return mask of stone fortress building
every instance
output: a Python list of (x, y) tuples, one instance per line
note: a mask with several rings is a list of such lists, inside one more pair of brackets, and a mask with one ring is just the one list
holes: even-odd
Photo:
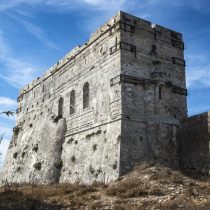
[(184, 46), (182, 34), (136, 17), (123, 12), (120, 12), (97, 30), (83, 46), (78, 46), (70, 52), (53, 66), (48, 71), (21, 90), (18, 99), (17, 122), (5, 162), (3, 172), (3, 181), (6, 177), (9, 182), (53, 183), (58, 182), (77, 182), (90, 183), (94, 181), (107, 182), (114, 180), (130, 171), (140, 161), (154, 160), (170, 166), (178, 166), (180, 162), (180, 154), (178, 147), (177, 135), (181, 122), (187, 118), (187, 106), (186, 99), (187, 93), (185, 79), (185, 64), (183, 52)]

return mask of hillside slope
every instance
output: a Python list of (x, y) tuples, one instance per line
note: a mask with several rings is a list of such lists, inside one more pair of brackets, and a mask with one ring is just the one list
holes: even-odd
[(0, 210), (21, 209), (21, 210), (48, 209), (64, 209), (75, 210), (79, 209), (84, 210), (102, 209), (129, 210), (148, 210), (157, 209), (164, 210), (187, 209), (205, 210), (210, 209), (210, 179), (202, 177), (191, 178), (178, 171), (175, 171), (166, 167), (150, 165), (137, 166), (134, 171), (116, 181), (109, 184), (110, 185), (98, 184), (96, 183), (90, 186), (78, 184), (39, 185), (11, 185), (11, 192), (5, 192), (5, 188), (0, 188)]

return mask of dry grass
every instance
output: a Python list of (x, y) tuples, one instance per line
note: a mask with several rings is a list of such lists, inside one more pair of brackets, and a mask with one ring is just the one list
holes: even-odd
[[(67, 207), (80, 207), (88, 204), (95, 200), (97, 200), (101, 197), (95, 193), (100, 189), (104, 187), (103, 185), (93, 185), (91, 186), (75, 184), (61, 184), (57, 185), (19, 185), (21, 186), (15, 185), (11, 185), (12, 192), (4, 192), (3, 188), (0, 191), (0, 200), (4, 202), (6, 203), (11, 202), (9, 203), (14, 204), (18, 202), (23, 204), (20, 204), (27, 207), (23, 209), (29, 208), (27, 204), (31, 202), (42, 203), (42, 202), (46, 204), (46, 206), (53, 204), (55, 208), (59, 208), (63, 205)], [(0, 210), (2, 207), (2, 202), (0, 204)]]
[(178, 171), (175, 171), (168, 168), (155, 165), (144, 165), (136, 167), (134, 171), (118, 180), (107, 185), (96, 183), (92, 185), (72, 184), (33, 185), (11, 185), (11, 192), (5, 192), (3, 187), (0, 190), (0, 209), (4, 210), (22, 209), (20, 210), (47, 209), (65, 209), (96, 210), (101, 209), (128, 210), (126, 209), (137, 210), (149, 210), (153, 209), (170, 210), (180, 209), (189, 210), (187, 209), (193, 210), (210, 209), (210, 181), (208, 180), (203, 181), (190, 178)]
[(176, 210), (180, 209), (187, 210), (195, 210), (195, 206), (192, 201), (191, 202), (188, 198), (184, 197), (180, 197), (180, 198), (173, 200), (168, 201), (163, 203), (163, 204), (160, 205), (160, 209), (163, 210)]

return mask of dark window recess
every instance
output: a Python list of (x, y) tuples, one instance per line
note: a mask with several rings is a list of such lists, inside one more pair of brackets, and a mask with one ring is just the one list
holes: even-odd
[(170, 81), (168, 81), (164, 84), (169, 87), (173, 87), (173, 83)]
[(149, 54), (152, 55), (157, 56), (157, 46), (156, 45), (152, 45), (151, 48), (151, 50)]
[(155, 80), (147, 79), (139, 77), (132, 76), (123, 74), (121, 74), (115, 77), (110, 80), (110, 85), (113, 86), (122, 82), (124, 83), (128, 83), (136, 85), (139, 84), (144, 85), (149, 82), (150, 83), (155, 84), (158, 82)]
[(136, 47), (135, 45), (124, 42), (119, 42), (121, 43), (115, 43), (115, 44), (114, 46), (110, 48), (110, 55), (114, 53), (120, 49), (132, 52), (135, 54), (135, 59), (136, 57)]
[(157, 40), (157, 36), (160, 35), (161, 35), (161, 31), (159, 31), (155, 26), (154, 29), (154, 40)]
[(43, 84), (42, 88), (42, 92), (46, 91), (45, 90), (45, 86)]
[(156, 65), (161, 65), (161, 61), (157, 60), (155, 60), (151, 62), (153, 63), (151, 64)]
[(162, 86), (159, 86), (159, 99), (162, 99)]
[(120, 22), (120, 29), (126, 31), (127, 32), (134, 33), (135, 31), (135, 26), (127, 23), (125, 22)]
[(75, 113), (75, 92), (73, 89), (70, 94), (70, 115)]
[(137, 54), (136, 50), (136, 46), (132, 44), (124, 42), (120, 42), (120, 49), (132, 52), (135, 54), (135, 59), (136, 57), (136, 52)]
[(134, 76), (124, 75), (121, 74), (120, 77), (120, 82), (128, 83), (133, 84), (145, 84), (145, 80), (143, 78), (139, 78)]
[(172, 63), (177, 65), (185, 67), (185, 60), (179, 59), (181, 58), (172, 57)]
[(180, 40), (176, 40), (172, 39), (172, 46), (180, 49), (184, 49), (184, 43)]
[(63, 114), (63, 105), (64, 101), (62, 97), (61, 97), (58, 102), (58, 116), (62, 116)]
[(85, 109), (89, 107), (89, 84), (90, 83), (86, 82), (83, 87), (83, 109)]
[(173, 92), (179, 94), (187, 96), (188, 95), (187, 91), (188, 90), (180, 87), (176, 87), (174, 86), (173, 88)]
[(120, 49), (121, 49), (133, 52), (135, 51), (135, 46), (132, 44), (131, 44), (124, 42), (120, 42)]
[(157, 40), (157, 34), (155, 28), (154, 31), (154, 40)]
[(114, 53), (120, 49), (120, 46), (118, 42), (117, 44), (116, 44), (110, 48), (110, 55)]
[(110, 85), (113, 86), (120, 83), (120, 75), (119, 75), (115, 77), (110, 80)]

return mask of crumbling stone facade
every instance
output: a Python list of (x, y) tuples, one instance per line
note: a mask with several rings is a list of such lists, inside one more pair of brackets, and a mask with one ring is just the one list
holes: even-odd
[(140, 161), (154, 159), (162, 163), (175, 166), (177, 162), (177, 151), (176, 134), (181, 121), (187, 117), (185, 73), (185, 63), (183, 53), (184, 46), (181, 34), (171, 30), (125, 13), (120, 12), (90, 36), (90, 40), (83, 45), (75, 48), (40, 77), (22, 89), (18, 98), (17, 125), (8, 152), (3, 171), (3, 179), (7, 178), (9, 182), (34, 182), (38, 183), (65, 182), (75, 182), (92, 183), (93, 181), (108, 182), (115, 179), (131, 170)]

